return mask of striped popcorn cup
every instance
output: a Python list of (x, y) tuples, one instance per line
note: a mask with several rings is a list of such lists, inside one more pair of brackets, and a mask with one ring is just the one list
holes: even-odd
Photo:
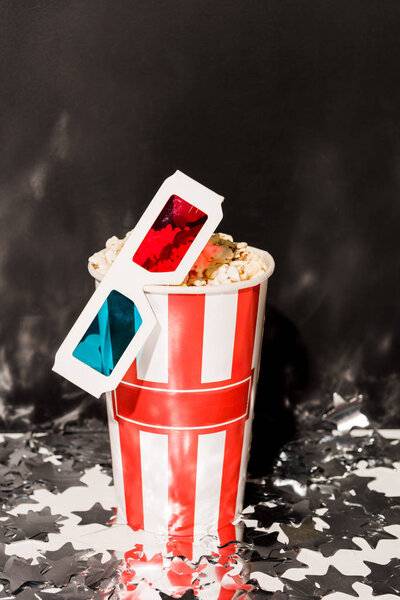
[[(159, 535), (179, 535), (194, 539), (215, 532), (233, 522), (242, 508), (261, 349), (268, 278), (274, 270), (274, 261), (266, 251), (257, 250), (269, 267), (266, 272), (245, 282), (212, 287), (149, 286), (145, 288), (146, 295), (159, 323), (116, 389), (106, 395), (118, 522)], [(96, 271), (89, 267), (90, 272), (96, 279)]]

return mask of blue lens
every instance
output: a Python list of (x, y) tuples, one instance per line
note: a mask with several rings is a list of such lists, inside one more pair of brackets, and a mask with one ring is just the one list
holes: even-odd
[(112, 290), (84, 335), (73, 352), (73, 356), (88, 366), (105, 375), (110, 375), (122, 355), (142, 324), (142, 319), (134, 303), (128, 298), (116, 290)]

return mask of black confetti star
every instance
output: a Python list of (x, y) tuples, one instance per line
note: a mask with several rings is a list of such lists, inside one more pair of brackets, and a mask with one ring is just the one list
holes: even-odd
[(54, 593), (46, 592), (42, 590), (37, 594), (41, 600), (103, 600), (103, 596), (98, 592), (88, 589), (81, 585), (79, 585), (75, 582), (71, 582), (66, 586), (61, 589), (61, 591)]
[(310, 510), (315, 510), (324, 506), (325, 506), (325, 498), (329, 497), (335, 493), (335, 489), (333, 485), (313, 484), (307, 488), (306, 493), (307, 498), (310, 504)]
[(21, 490), (25, 483), (24, 479), (21, 474), (17, 471), (12, 471), (7, 467), (7, 473), (1, 477), (0, 484), (0, 492), (13, 492)]
[(115, 575), (121, 562), (119, 559), (111, 558), (103, 564), (100, 559), (101, 554), (93, 557), (89, 558), (87, 566), (88, 568), (88, 574), (85, 578), (85, 585), (92, 588), (96, 588), (103, 580), (107, 580)]
[(39, 559), (41, 564), (45, 567), (43, 571), (47, 580), (53, 583), (56, 587), (60, 587), (69, 583), (72, 576), (77, 574), (81, 571), (83, 566), (81, 562), (77, 562), (74, 556), (66, 556), (55, 561), (44, 561)]
[(285, 587), (287, 592), (290, 591), (289, 598), (292, 600), (292, 590), (298, 595), (296, 597), (302, 598), (305, 600), (306, 598), (315, 597), (314, 595), (316, 588), (314, 584), (306, 579), (298, 581), (289, 580), (283, 576), (282, 579), (284, 579)]
[(11, 516), (9, 520), (5, 523), (10, 529), (16, 531), (13, 541), (35, 538), (44, 541), (48, 541), (48, 533), (58, 533), (60, 530), (56, 523), (63, 518), (62, 515), (53, 515), (49, 507), (45, 507), (40, 512), (28, 511), (26, 515)]
[(289, 507), (285, 506), (279, 506), (270, 507), (262, 504), (258, 504), (255, 508), (253, 514), (251, 514), (251, 518), (257, 520), (260, 527), (268, 528), (275, 523), (290, 523), (291, 520), (289, 515), (291, 511)]
[(4, 525), (0, 525), (0, 542), (3, 546), (4, 543), (10, 543), (15, 535), (15, 531), (11, 530)]
[(284, 525), (283, 523), (280, 527), (287, 536), (289, 540), (289, 547), (298, 547), (316, 548), (328, 539), (325, 534), (315, 529), (315, 524), (313, 521), (311, 516), (305, 518), (299, 526)]
[(70, 487), (83, 486), (87, 487), (85, 483), (81, 481), (81, 478), (83, 473), (77, 470), (73, 470), (67, 466), (64, 465), (56, 466), (49, 462), (44, 462), (39, 465), (34, 465), (28, 463), (33, 475), (34, 479), (52, 484), (52, 486), (60, 492), (64, 491)]
[(272, 550), (279, 548), (283, 548), (284, 546), (281, 542), (277, 541), (278, 533), (279, 532), (265, 533), (248, 529), (245, 533), (247, 541), (252, 541), (257, 552), (263, 558), (268, 558)]
[(396, 567), (395, 571), (390, 577), (387, 582), (388, 585), (395, 591), (397, 595), (400, 595), (400, 570)]
[[(382, 529), (382, 527), (375, 529), (371, 529), (365, 530), (363, 534), (360, 535), (360, 537), (363, 537), (371, 547), (371, 548), (376, 549), (377, 545), (380, 540), (391, 539), (397, 539), (397, 537)], [(359, 535), (358, 533), (353, 535)]]
[(346, 471), (346, 467), (338, 458), (334, 458), (322, 464), (323, 473), (326, 478), (337, 477), (342, 476)]
[(81, 518), (80, 525), (85, 525), (95, 523), (106, 525), (115, 514), (113, 510), (108, 510), (104, 509), (100, 503), (96, 502), (89, 510), (85, 511), (73, 511), (73, 515), (74, 514)]
[(367, 584), (372, 588), (373, 594), (373, 595), (380, 596), (387, 594), (391, 594), (393, 595), (395, 591), (393, 587), (389, 585), (389, 582), (388, 582), (378, 581), (380, 582), (375, 582)]
[(308, 568), (308, 566), (297, 559), (298, 554), (299, 553), (293, 550), (288, 551), (283, 553), (277, 556), (282, 559), (278, 565), (275, 570), (278, 575), (282, 575), (288, 570), (294, 568)]
[(354, 507), (343, 510), (343, 506), (340, 510), (333, 510), (333, 506), (337, 506), (337, 504), (330, 503), (329, 505), (330, 511), (322, 516), (323, 521), (327, 523), (330, 529), (328, 533), (337, 536), (346, 536), (350, 535), (363, 537), (363, 526), (368, 525), (370, 521), (370, 517), (359, 507)]
[(319, 588), (321, 591), (321, 596), (324, 596), (331, 592), (340, 592), (357, 597), (358, 595), (353, 588), (354, 583), (362, 581), (363, 577), (361, 576), (354, 576), (344, 575), (334, 567), (330, 565), (326, 574), (318, 576), (306, 575), (307, 580), (308, 580), (314, 584), (318, 584)]
[[(272, 594), (263, 590), (259, 588), (255, 588), (247, 593), (246, 596), (246, 600), (271, 600), (275, 597), (270, 595)], [(256, 586), (258, 585), (257, 581), (253, 580), (249, 580), (249, 584)]]
[(344, 504), (351, 506), (358, 506), (362, 508), (369, 513), (374, 514), (380, 513), (384, 510), (390, 508), (394, 501), (389, 497), (382, 493), (367, 489), (362, 495), (350, 496), (352, 495), (347, 496), (344, 500)]
[(384, 526), (393, 525), (400, 525), (400, 506), (396, 505), (382, 511), (381, 513), (384, 520), (385, 521)]
[(36, 454), (30, 450), (25, 446), (20, 446), (15, 448), (9, 456), (8, 461), (9, 465), (14, 467), (20, 465), (22, 460), (31, 459), (35, 458)]
[(305, 517), (309, 515), (311, 511), (310, 504), (310, 498), (306, 498), (292, 505), (292, 511), (290, 516), (293, 521), (297, 522), (301, 522)]
[(368, 487), (368, 483), (373, 481), (377, 478), (373, 477), (361, 477), (353, 473), (350, 473), (345, 477), (336, 481), (337, 485), (340, 487), (340, 491), (343, 492), (354, 491), (357, 496), (366, 492), (370, 491)]
[(275, 567), (281, 564), (281, 561), (277, 560), (265, 559), (257, 552), (253, 552), (249, 558), (251, 571), (252, 573), (257, 572), (261, 572), (268, 575), (275, 577), (277, 574)]
[(0, 463), (8, 463), (10, 456), (16, 449), (25, 448), (25, 444), (30, 435), (31, 434), (25, 434), (17, 438), (6, 437), (4, 441), (0, 446)]
[(52, 561), (56, 561), (67, 556), (81, 556), (87, 553), (87, 550), (75, 550), (71, 542), (67, 542), (62, 546), (58, 549), (54, 551), (47, 550), (43, 554), (48, 560)]
[(320, 545), (318, 549), (324, 557), (329, 557), (334, 555), (338, 550), (347, 549), (361, 551), (361, 548), (353, 542), (351, 538), (335, 536), (325, 543)]
[(0, 575), (0, 579), (7, 580), (12, 594), (23, 586), (30, 583), (41, 583), (45, 580), (42, 574), (42, 567), (39, 565), (31, 565), (29, 561), (12, 555), (7, 561)]
[(400, 568), (400, 559), (394, 557), (389, 563), (381, 565), (383, 564), (373, 563), (375, 562), (363, 561), (371, 571), (364, 579), (363, 581), (373, 589), (374, 594), (380, 594), (380, 595), (392, 593), (394, 588), (391, 586), (389, 581), (394, 571)]

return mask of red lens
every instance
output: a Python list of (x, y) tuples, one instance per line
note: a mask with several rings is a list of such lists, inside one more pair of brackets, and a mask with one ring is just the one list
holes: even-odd
[(133, 256), (133, 261), (150, 272), (171, 272), (175, 271), (207, 219), (207, 214), (174, 194), (169, 199), (165, 205)]

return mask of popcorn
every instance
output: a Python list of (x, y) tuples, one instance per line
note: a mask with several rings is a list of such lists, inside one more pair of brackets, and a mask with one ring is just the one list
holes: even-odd
[[(187, 286), (219, 286), (248, 280), (267, 271), (267, 266), (258, 254), (244, 242), (234, 242), (232, 236), (222, 233), (214, 233), (191, 269), (182, 285)], [(122, 240), (114, 236), (107, 240), (105, 248), (89, 257), (89, 263), (101, 276), (105, 274), (118, 255), (131, 233), (130, 230)]]

